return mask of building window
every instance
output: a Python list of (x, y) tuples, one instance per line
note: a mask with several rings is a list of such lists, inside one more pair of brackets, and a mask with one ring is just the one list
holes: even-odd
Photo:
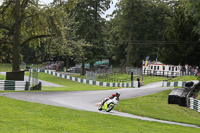
[(151, 66), (151, 70), (153, 70), (153, 66)]
[(171, 67), (169, 67), (169, 72), (171, 69)]
[(159, 66), (157, 66), (157, 70), (159, 70)]
[(163, 66), (163, 70), (165, 70), (165, 66)]
[(154, 66), (154, 70), (156, 70), (156, 66)]
[(176, 66), (176, 70), (177, 72), (177, 68)]
[(172, 67), (172, 71), (174, 71), (174, 67)]

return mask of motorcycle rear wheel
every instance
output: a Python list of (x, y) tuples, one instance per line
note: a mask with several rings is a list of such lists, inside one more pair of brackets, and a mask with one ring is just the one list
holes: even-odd
[(110, 112), (114, 107), (114, 105), (110, 105), (107, 109), (106, 112)]

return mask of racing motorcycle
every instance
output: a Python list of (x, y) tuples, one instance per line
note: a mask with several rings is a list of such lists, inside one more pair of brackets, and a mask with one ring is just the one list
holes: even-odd
[(118, 102), (117, 97), (112, 98), (114, 99), (110, 99), (106, 101), (102, 106), (102, 104), (98, 107), (99, 111), (106, 110), (106, 112), (110, 112), (117, 104), (118, 106)]

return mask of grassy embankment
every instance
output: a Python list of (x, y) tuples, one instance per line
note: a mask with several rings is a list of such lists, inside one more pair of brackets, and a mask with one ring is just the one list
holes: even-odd
[[(42, 90), (47, 91), (59, 91), (57, 90), (64, 91), (75, 91), (92, 90), (101, 90), (110, 89), (114, 89), (117, 87), (105, 87), (92, 85), (86, 84), (81, 83), (65, 79), (57, 77), (54, 76), (49, 74), (43, 73), (39, 73), (39, 79), (53, 83), (65, 86), (63, 87), (52, 87), (44, 86), (43, 85)], [(28, 75), (27, 71), (26, 74), (27, 75)]]
[(0, 74), (0, 80), (5, 80), (6, 77), (5, 76)]
[(179, 132), (186, 133), (196, 133), (200, 132), (200, 129), (193, 128), (189, 127), (185, 127), (154, 122), (144, 121), (116, 116), (84, 111), (80, 111), (66, 108), (47, 105), (16, 100), (0, 96), (0, 115), (1, 119), (0, 122), (0, 132), (8, 132), (6, 133), (13, 132), (46, 132), (50, 133), (59, 132), (88, 132), (86, 133), (92, 132), (99, 133), (106, 132), (104, 133), (117, 132), (124, 132), (122, 133), (131, 132), (137, 133), (142, 132), (154, 133), (156, 132), (175, 133)]
[(170, 79), (169, 82), (183, 81), (187, 81), (198, 80), (197, 76), (178, 76), (178, 77)]
[(115, 110), (119, 110), (120, 107), (121, 109), (121, 111), (124, 112), (141, 116), (144, 116), (159, 119), (178, 122), (194, 124), (200, 126), (200, 115), (199, 113), (194, 111), (187, 108), (172, 104), (168, 104), (168, 96), (171, 91), (172, 90), (169, 90), (155, 94), (150, 95), (136, 98), (121, 100), (120, 100), (119, 104), (115, 109)]
[(199, 101), (200, 99), (200, 91), (197, 98)]
[[(108, 82), (114, 83), (112, 82), (114, 82), (114, 78), (116, 83), (117, 79), (118, 79), (118, 81), (125, 79), (129, 79), (130, 80), (125, 83), (130, 83), (131, 75), (125, 74), (116, 74), (114, 75), (108, 75), (108, 79), (104, 78), (105, 79), (101, 79), (97, 78), (97, 81)], [(144, 85), (155, 82), (157, 82), (169, 79), (165, 77), (148, 76), (145, 76), (143, 77)], [(75, 75), (75, 77), (84, 78), (86, 77), (82, 75)], [(139, 76), (134, 76), (134, 81), (136, 81)], [(142, 80), (142, 78), (140, 75), (140, 79)]]
[(7, 63), (0, 63), (0, 72), (11, 72), (12, 71), (12, 67), (11, 64)]

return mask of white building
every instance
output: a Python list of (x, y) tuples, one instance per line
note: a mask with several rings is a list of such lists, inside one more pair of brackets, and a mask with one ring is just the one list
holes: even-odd
[(160, 76), (179, 76), (181, 73), (181, 68), (180, 64), (179, 66), (164, 64), (158, 61), (154, 61), (150, 62), (147, 66), (145, 70), (145, 66), (143, 63), (143, 74), (145, 75)]

